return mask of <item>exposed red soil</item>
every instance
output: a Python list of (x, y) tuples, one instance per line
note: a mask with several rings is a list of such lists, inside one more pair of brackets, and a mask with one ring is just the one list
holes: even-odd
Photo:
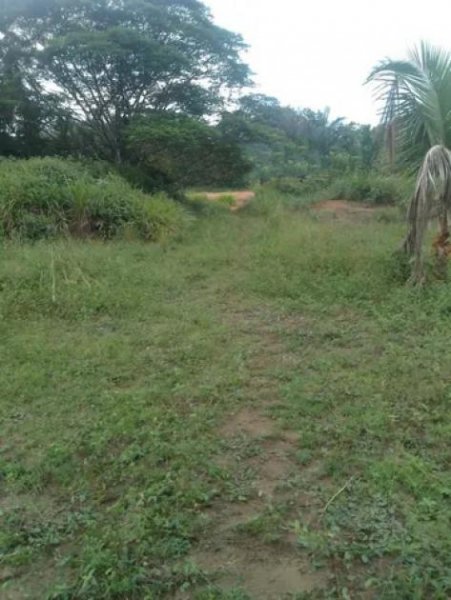
[(324, 212), (333, 213), (337, 216), (346, 216), (352, 214), (369, 214), (374, 213), (377, 209), (376, 207), (356, 202), (352, 202), (344, 200), (325, 200), (316, 204), (312, 207), (315, 212)]
[[(281, 339), (281, 331), (300, 327), (304, 319), (292, 321), (264, 309), (248, 311), (236, 308), (228, 313), (227, 322), (249, 336), (253, 350), (247, 361), (247, 367), (252, 375), (246, 390), (250, 403), (232, 412), (217, 430), (224, 443), (223, 454), (217, 458), (217, 465), (228, 471), (231, 482), (241, 491), (242, 497), (218, 497), (204, 513), (208, 525), (192, 550), (190, 560), (212, 578), (216, 587), (225, 591), (240, 587), (254, 600), (276, 600), (297, 594), (327, 589), (333, 576), (332, 572), (311, 563), (310, 558), (299, 546), (294, 524), (300, 518), (304, 524), (315, 524), (322, 507), (311, 482), (318, 482), (321, 470), (321, 461), (313, 461), (308, 465), (300, 465), (295, 456), (299, 448), (299, 432), (286, 429), (271, 415), (271, 411), (278, 403), (279, 381), (272, 371), (276, 365), (292, 363), (295, 369), (296, 360)], [(268, 524), (258, 533), (258, 523), (277, 515), (279, 510), (283, 515), (278, 526)], [(193, 590), (181, 591), (176, 594), (176, 600), (188, 600), (194, 597)]]

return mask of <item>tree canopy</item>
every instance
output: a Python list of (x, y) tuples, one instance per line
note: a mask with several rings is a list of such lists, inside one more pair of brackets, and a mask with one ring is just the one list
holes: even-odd
[(2, 118), (8, 119), (8, 108), (14, 112), (14, 101), (23, 108), (23, 91), (29, 97), (32, 93), (47, 102), (50, 96), (58, 101), (58, 109), (70, 113), (72, 119), (92, 131), (97, 153), (104, 158), (122, 161), (125, 143), (125, 128), (136, 116), (151, 110), (178, 112), (198, 118), (219, 110), (227, 94), (249, 82), (249, 70), (239, 56), (245, 46), (241, 37), (215, 25), (206, 7), (196, 0), (23, 0), (8, 6), (0, 22), (1, 44), (0, 82), (3, 88), (17, 87), (17, 92), (2, 109)]
[(39, 155), (85, 156), (108, 161), (145, 187), (204, 185), (242, 185), (251, 170), (253, 179), (268, 179), (275, 176), (302, 176), (309, 172), (325, 169), (347, 170), (371, 167), (376, 151), (374, 132), (369, 128), (331, 118), (328, 110), (318, 111), (282, 106), (277, 99), (263, 94), (250, 94), (250, 70), (242, 58), (246, 46), (241, 36), (215, 25), (207, 7), (200, 0), (16, 0), (5, 5), (0, 16), (0, 155), (27, 157)]
[(239, 143), (250, 160), (254, 163), (256, 175), (261, 179), (266, 179), (276, 176), (302, 176), (309, 172), (327, 169), (351, 170), (357, 168), (369, 168), (375, 160), (378, 146), (375, 134), (370, 127), (347, 123), (342, 119), (331, 119), (329, 110), (317, 111), (282, 106), (278, 99), (260, 94), (250, 94), (241, 98), (235, 111), (224, 114), (219, 127), (226, 137)]

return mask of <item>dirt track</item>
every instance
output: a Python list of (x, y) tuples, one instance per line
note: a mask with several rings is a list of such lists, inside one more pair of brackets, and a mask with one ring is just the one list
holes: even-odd
[(345, 200), (326, 200), (313, 204), (312, 209), (316, 212), (325, 213), (329, 213), (338, 218), (353, 215), (369, 215), (374, 213), (377, 209), (376, 207), (356, 202), (353, 202)]

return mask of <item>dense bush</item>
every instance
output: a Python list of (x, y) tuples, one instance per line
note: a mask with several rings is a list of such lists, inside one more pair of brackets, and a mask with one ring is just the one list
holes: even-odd
[(382, 205), (387, 204), (405, 205), (412, 193), (414, 184), (411, 178), (401, 175), (388, 175), (372, 172), (359, 172), (346, 175), (338, 178), (331, 173), (325, 172), (308, 176), (304, 179), (286, 177), (273, 179), (262, 187), (283, 194), (298, 197), (305, 197), (309, 196), (313, 199), (337, 199), (366, 202)]
[(387, 175), (363, 172), (350, 175), (337, 179), (333, 182), (328, 190), (327, 195), (328, 199), (340, 199), (354, 201), (370, 202), (376, 204), (395, 204), (402, 205), (406, 204), (413, 190), (413, 182), (410, 178), (400, 175)]
[[(331, 171), (323, 171), (310, 174), (304, 178), (275, 178), (258, 187), (256, 197), (246, 211), (265, 215), (277, 213), (281, 206), (293, 210), (299, 210), (316, 202), (327, 200), (343, 200), (364, 202), (381, 206), (386, 205), (395, 205), (404, 210), (407, 206), (414, 188), (414, 180), (404, 175), (385, 175), (375, 172), (363, 172), (351, 173), (337, 178)], [(385, 216), (379, 218), (390, 220), (398, 218), (390, 213)]]
[(0, 227), (4, 236), (33, 240), (61, 235), (100, 237), (106, 239), (126, 234), (134, 234), (144, 239), (155, 240), (166, 234), (176, 230), (181, 226), (184, 216), (183, 209), (163, 195), (151, 196), (133, 188), (119, 176), (106, 172), (101, 175), (103, 169), (88, 168), (78, 162), (54, 158), (35, 158), (28, 160), (0, 160)]
[(309, 175), (304, 178), (286, 177), (274, 178), (263, 185), (263, 187), (283, 194), (294, 196), (306, 196), (326, 187), (330, 181), (330, 177), (327, 172), (322, 173), (317, 173)]

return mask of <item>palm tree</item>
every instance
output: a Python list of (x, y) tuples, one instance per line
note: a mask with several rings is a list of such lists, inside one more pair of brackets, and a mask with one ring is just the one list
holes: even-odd
[(449, 234), (447, 220), (448, 212), (451, 208), (451, 106), (451, 53), (422, 42), (420, 45), (409, 52), (408, 60), (400, 61), (386, 60), (377, 65), (370, 74), (368, 81), (376, 83), (377, 98), (383, 102), (383, 121), (388, 129), (392, 157), (397, 150), (400, 160), (411, 167), (420, 166), (415, 191), (412, 197), (408, 213), (409, 229), (403, 248), (413, 260), (412, 279), (416, 282), (423, 281), (422, 250), (424, 236), (429, 220), (436, 216), (439, 220), (441, 232), (436, 244), (436, 250), (442, 261), (446, 258)]

